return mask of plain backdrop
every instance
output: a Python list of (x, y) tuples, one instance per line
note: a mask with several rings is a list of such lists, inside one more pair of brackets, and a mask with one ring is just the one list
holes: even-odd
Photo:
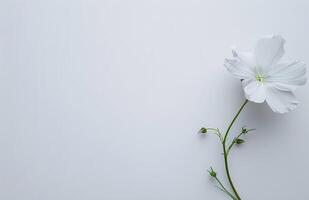
[[(203, 126), (211, 126), (225, 130), (228, 123), (244, 100), (243, 93), (239, 80), (232, 78), (223, 66), (224, 58), (231, 57), (231, 46), (235, 45), (242, 50), (252, 50), (258, 38), (266, 34), (281, 34), (286, 40), (286, 59), (299, 59), (309, 64), (309, 2), (305, 0), (257, 0), (251, 1), (190, 0), (0, 0), (0, 199), (7, 200), (207, 200), (229, 199), (215, 187), (206, 170), (212, 165), (225, 183), (221, 146), (215, 136), (198, 136), (197, 131)], [(266, 104), (249, 103), (237, 122), (232, 134), (236, 134), (243, 125), (258, 129), (246, 137), (246, 143), (231, 153), (231, 172), (237, 187), (244, 200), (308, 200), (309, 158), (308, 153), (309, 129), (308, 125), (309, 111), (309, 84), (296, 91), (301, 103), (295, 111), (282, 115), (273, 113)]]

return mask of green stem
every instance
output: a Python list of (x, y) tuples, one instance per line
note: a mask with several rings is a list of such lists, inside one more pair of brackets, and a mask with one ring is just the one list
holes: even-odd
[(223, 140), (222, 136), (218, 128), (207, 128), (207, 130), (213, 131), (214, 134), (218, 136), (222, 144)]
[(229, 171), (228, 158), (228, 153), (226, 147), (226, 143), (228, 135), (234, 123), (245, 106), (248, 102), (248, 100), (246, 100), (241, 107), (233, 119), (228, 127), (228, 128), (224, 136), (223, 143), (222, 141), (223, 146), (224, 160), (226, 172), (229, 183), (234, 193), (238, 200), (242, 200), (241, 199), (234, 185)]
[(215, 179), (219, 184), (222, 188), (222, 190), (219, 186), (219, 188), (234, 200), (237, 200), (224, 186), (220, 180), (216, 177), (215, 178)]
[(241, 132), (232, 142), (228, 148), (227, 150), (227, 154), (228, 156), (229, 152), (236, 142), (237, 138), (238, 140), (239, 138), (243, 133)]

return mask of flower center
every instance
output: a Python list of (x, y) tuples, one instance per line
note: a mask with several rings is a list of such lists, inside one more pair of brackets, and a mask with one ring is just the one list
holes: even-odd
[(256, 80), (260, 82), (264, 82), (264, 80), (265, 80), (263, 76), (259, 74), (257, 74), (255, 78), (256, 78)]

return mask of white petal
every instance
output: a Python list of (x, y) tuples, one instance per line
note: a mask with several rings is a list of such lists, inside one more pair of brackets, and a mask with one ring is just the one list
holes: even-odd
[(224, 65), (229, 72), (235, 77), (241, 79), (246, 79), (254, 77), (254, 75), (253, 68), (256, 63), (255, 64), (255, 59), (253, 54), (252, 53), (244, 52), (236, 53), (236, 51), (234, 50), (232, 51), (234, 59), (225, 59), (225, 61)]
[(290, 91), (286, 91), (280, 90), (274, 87), (269, 86), (266, 90), (266, 101), (267, 103), (274, 112), (281, 113), (285, 113), (295, 109), (297, 106), (299, 102), (296, 99), (295, 95)]
[(256, 64), (256, 59), (254, 54), (251, 52), (237, 52), (235, 48), (233, 49), (232, 50), (233, 57), (238, 58), (240, 62), (241, 62), (245, 65), (252, 69), (253, 68), (255, 67), (257, 63)]
[(258, 65), (262, 70), (262, 71), (266, 70), (272, 65), (278, 62), (281, 57), (283, 56), (284, 52), (284, 45), (285, 41), (282, 37), (278, 35), (273, 35), (275, 36), (268, 36), (261, 38), (258, 42), (256, 46), (255, 51), (256, 60)]
[(265, 89), (265, 85), (263, 83), (259, 82), (255, 79), (245, 79), (247, 80), (243, 80), (242, 82), (245, 94), (245, 95), (247, 99), (256, 103), (261, 103), (265, 101), (266, 97)]
[(305, 84), (307, 80), (306, 73), (306, 66), (304, 63), (300, 62), (286, 62), (284, 63), (279, 63), (273, 66), (272, 68), (266, 76), (267, 76), (267, 82), (269, 82), (279, 89), (288, 91), (295, 90), (297, 86), (300, 86)]

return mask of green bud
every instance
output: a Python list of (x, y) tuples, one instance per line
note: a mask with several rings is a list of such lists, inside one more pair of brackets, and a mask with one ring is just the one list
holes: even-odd
[(199, 133), (204, 134), (208, 133), (207, 132), (207, 129), (203, 127), (202, 127), (199, 132)]
[(249, 129), (245, 128), (247, 126), (244, 126), (244, 127), (243, 126), (241, 130), (242, 134), (245, 134), (251, 131), (256, 130), (254, 129)]
[(215, 178), (217, 174), (213, 169), (212, 166), (209, 171), (208, 169), (208, 171), (210, 175), (210, 176)]
[(245, 140), (241, 139), (240, 140), (239, 138), (235, 140), (236, 144), (241, 144), (245, 142)]

